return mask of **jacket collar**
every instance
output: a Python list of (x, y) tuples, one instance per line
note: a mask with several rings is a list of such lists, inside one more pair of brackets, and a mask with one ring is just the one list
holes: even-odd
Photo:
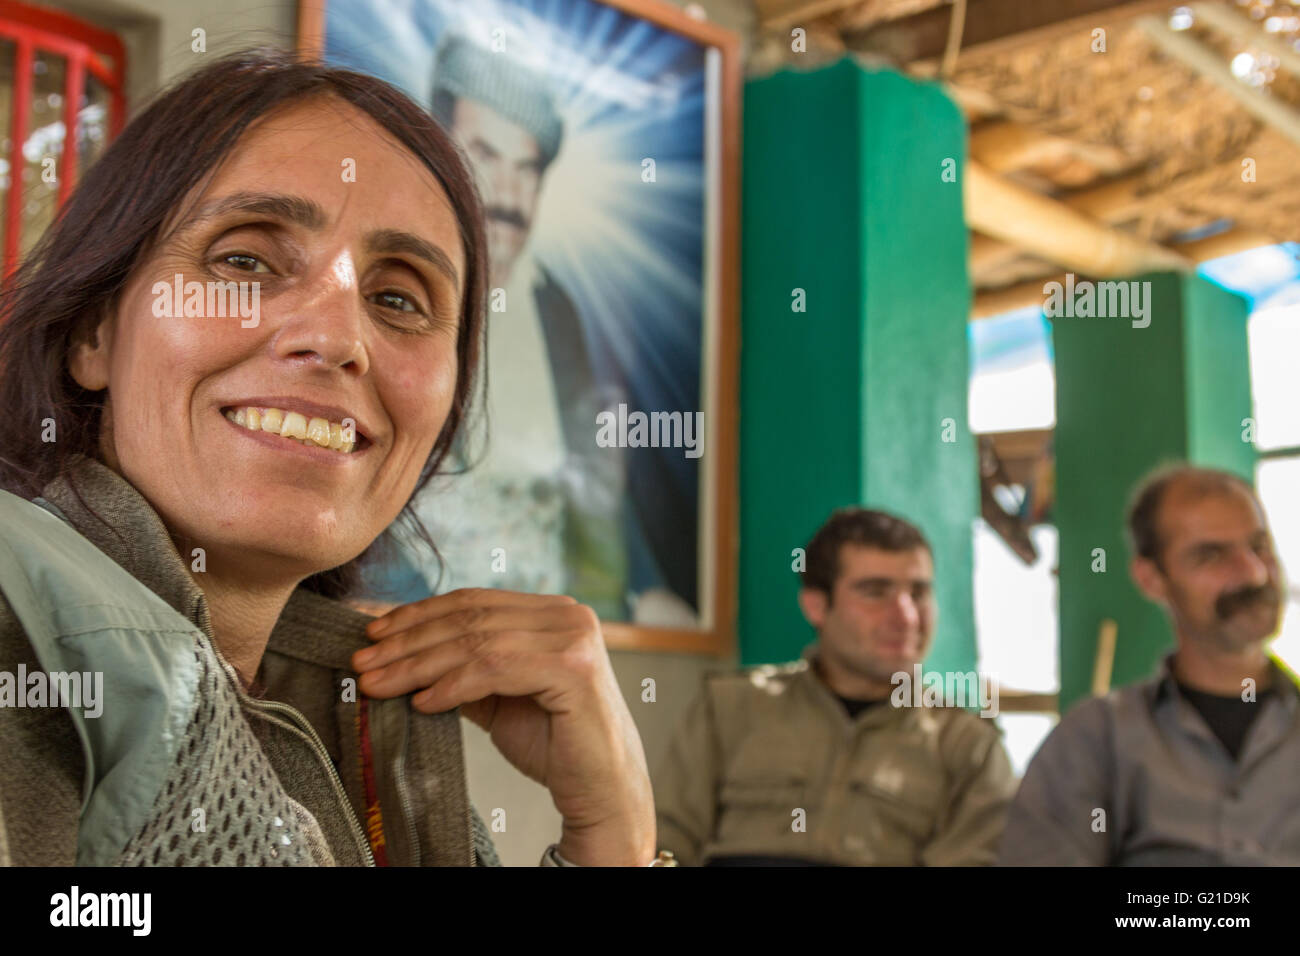
[[(141, 493), (124, 478), (97, 460), (78, 456), (66, 477), (58, 476), (43, 489), (41, 499), (56, 510), (75, 529), (214, 641), (209, 609), (203, 592), (195, 583), (160, 517)], [(293, 592), (271, 634), (268, 649), (309, 663), (351, 671), (349, 658), (356, 649), (369, 644), (363, 629), (373, 617), (300, 587)]]
[(858, 728), (876, 727), (907, 720), (909, 708), (893, 706), (892, 700), (887, 700), (887, 705), (868, 708), (852, 719), (839, 698), (824, 681), (819, 672), (820, 647), (817, 640), (803, 648), (800, 661), (793, 667), (793, 680), (802, 685), (826, 713), (833, 714), (836, 721)]
[[(1269, 688), (1272, 698), (1276, 699), (1288, 717), (1293, 717), (1300, 706), (1300, 692), (1293, 677), (1280, 666), (1276, 657), (1270, 654), (1268, 659), (1270, 674)], [(1176, 652), (1170, 652), (1161, 659), (1150, 693), (1153, 706), (1165, 700), (1181, 699), (1182, 695), (1178, 691), (1178, 684), (1174, 674), (1174, 661)]]

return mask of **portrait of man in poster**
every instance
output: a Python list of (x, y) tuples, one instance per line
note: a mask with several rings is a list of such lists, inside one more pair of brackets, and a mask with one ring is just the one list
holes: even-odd
[(623, 449), (596, 446), (595, 417), (616, 395), (598, 386), (575, 301), (533, 254), (528, 244), (542, 182), (563, 138), (563, 122), (543, 76), (460, 35), (450, 34), (440, 43), (434, 66), (431, 101), (433, 114), (461, 145), (474, 172), (485, 212), (490, 258), (488, 330), (488, 430), (475, 435), (481, 446), (464, 450), (477, 478), (461, 483), (452, 494), (465, 504), (459, 522), (446, 493), (436, 501), (438, 525), (457, 524), (445, 538), (456, 543), (445, 556), (453, 578), (517, 590), (570, 593), (609, 619), (625, 618), (626, 564), (622, 515), (625, 469)]
[[(596, 33), (583, 36), (583, 20), (524, 2), (493, 3), (494, 12), (445, 0), (407, 6), (413, 31), (401, 40), (427, 45), (422, 88), (412, 90), (464, 150), (484, 207), (490, 258), (484, 389), (447, 475), (435, 477), (416, 500), (415, 511), (439, 548), (439, 563), (418, 547), (406, 548), (368, 577), (381, 600), (407, 601), (465, 586), (569, 594), (610, 620), (669, 627), (699, 627), (699, 461), (679, 448), (621, 447), (598, 441), (598, 415), (623, 410), (695, 412), (700, 409), (703, 297), (702, 52), (685, 41), (588, 0), (572, 0), (574, 10), (598, 15)], [(348, 38), (361, 36), (360, 18), (354, 6), (327, 30), (327, 57), (377, 72), (409, 89), (418, 83), (416, 66), (378, 58), (374, 42), (349, 46)], [(642, 181), (642, 159), (652, 148), (673, 175), (672, 183)]]

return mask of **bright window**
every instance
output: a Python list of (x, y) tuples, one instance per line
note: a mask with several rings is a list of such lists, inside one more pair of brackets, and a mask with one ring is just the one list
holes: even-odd
[(1257, 249), (1205, 263), (1200, 270), (1210, 279), (1252, 298), (1253, 308), (1248, 327), (1255, 442), (1260, 457), (1256, 470), (1256, 486), (1271, 527), (1288, 588), (1282, 630), (1272, 649), (1293, 668), (1300, 666), (1300, 539), (1300, 377), (1295, 372), (1300, 353), (1300, 244), (1289, 243)]
[[(984, 519), (975, 520), (973, 532), (974, 595), (979, 669), (1009, 691), (1054, 695), (1059, 688), (1059, 631), (1057, 585), (1057, 531), (1049, 524), (1033, 525), (1028, 532), (1039, 558), (1028, 566)], [(969, 324), (971, 366), (968, 411), (970, 429), (978, 435), (1023, 433), (1055, 427), (1055, 377), (1050, 326), (1037, 306), (1001, 316), (974, 321)], [(997, 719), (1013, 769), (1021, 774), (1057, 719), (1055, 713), (1011, 712), (1005, 706)], [(1015, 509), (1017, 493), (999, 486), (1008, 493), (1001, 506)]]

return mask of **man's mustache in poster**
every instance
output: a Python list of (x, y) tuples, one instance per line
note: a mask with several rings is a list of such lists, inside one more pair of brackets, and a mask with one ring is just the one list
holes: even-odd
[(485, 216), (490, 221), (495, 221), (522, 229), (526, 229), (528, 225), (527, 221), (523, 214), (517, 209), (498, 206), (488, 206), (485, 210)]

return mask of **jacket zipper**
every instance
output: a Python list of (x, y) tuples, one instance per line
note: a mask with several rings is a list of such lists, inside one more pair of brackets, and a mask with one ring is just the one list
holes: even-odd
[[(406, 774), (406, 755), (410, 746), (411, 726), (411, 716), (408, 710), (404, 715), (405, 734), (402, 747), (395, 765), (395, 779), (397, 792), (404, 816), (413, 859), (412, 865), (420, 865), (420, 847), (414, 821), (414, 817), (409, 800), (409, 791)], [(470, 866), (478, 866), (474, 828), (471, 809), (467, 807), (466, 818), (470, 859)]]
[(420, 866), (420, 847), (414, 821), (414, 814), (409, 799), (409, 790), (405, 771), (407, 753), (410, 746), (411, 726), (409, 713), (404, 713), (403, 718), (403, 734), (402, 745), (395, 764), (395, 783), (405, 823), (411, 855), (411, 866)]
[(248, 695), (227, 661), (218, 652), (217, 656), (233, 684), (242, 703), (254, 710), (268, 711), (280, 714), (290, 722), (290, 728), (306, 739), (320, 762), (324, 765), (336, 797), (345, 813), (355, 840), (361, 850), (367, 866), (374, 867), (375, 861), (368, 840), (356, 820), (339, 777), (318, 734), (306, 718), (302, 718), (298, 711), (289, 705), (274, 701), (259, 701)]

